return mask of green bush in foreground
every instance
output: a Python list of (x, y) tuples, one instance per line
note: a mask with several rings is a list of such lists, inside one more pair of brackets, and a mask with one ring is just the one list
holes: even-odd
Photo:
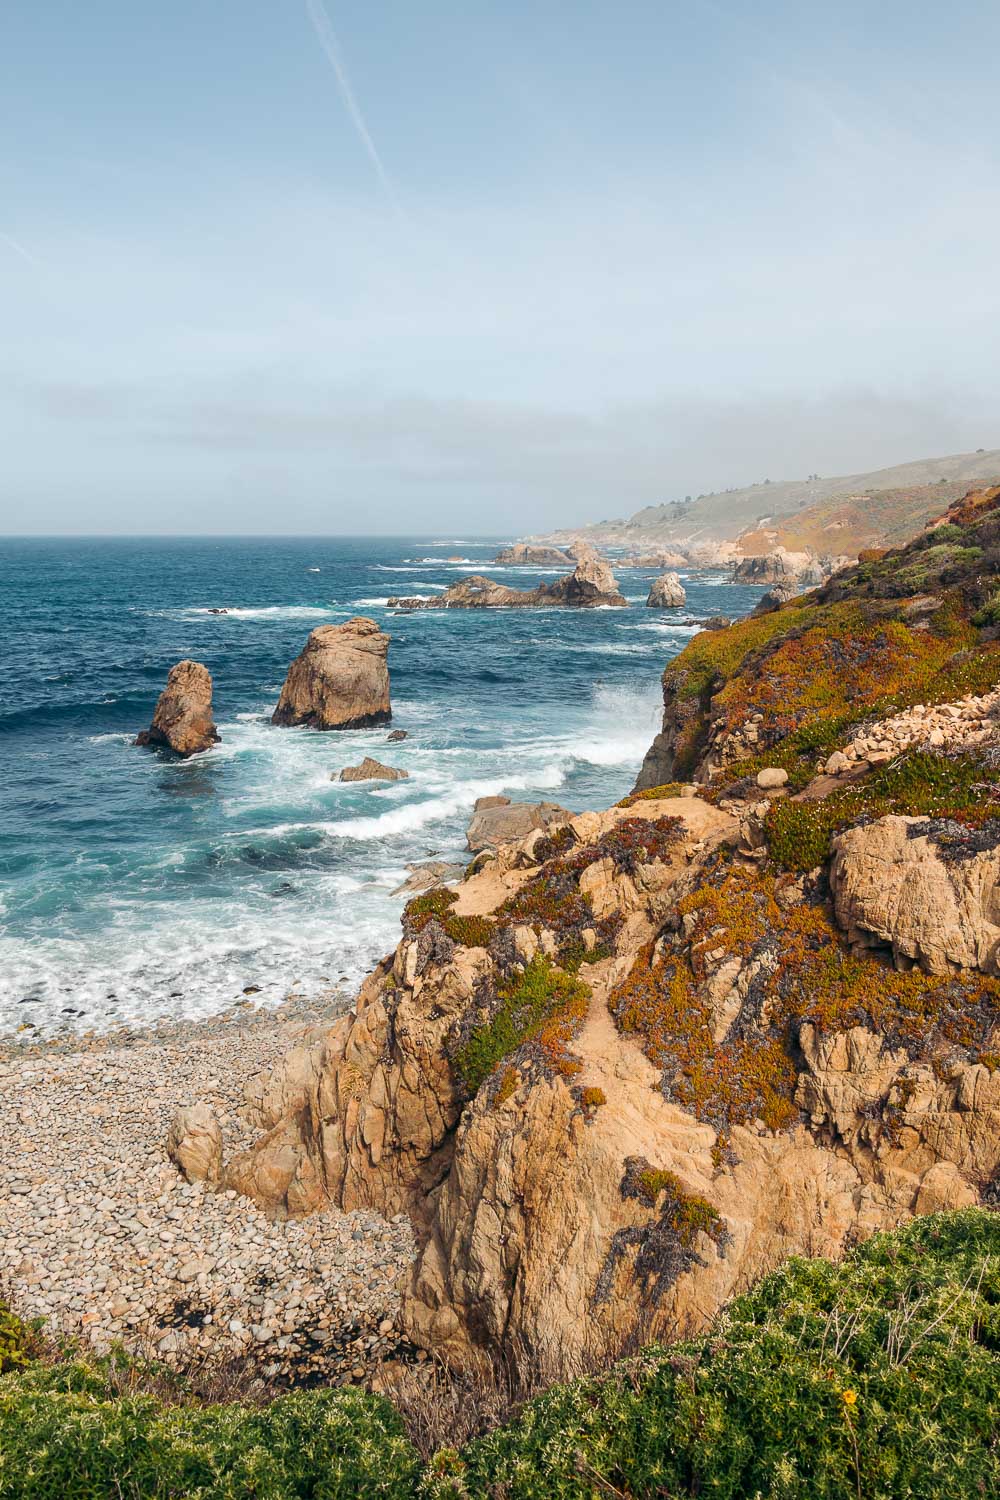
[(512, 1423), (422, 1466), (395, 1410), (381, 1398), (355, 1391), (295, 1393), (259, 1410), (236, 1406), (167, 1405), (145, 1396), (112, 1397), (97, 1366), (38, 1364), (0, 1378), (0, 1498), (89, 1500), (112, 1495), (200, 1500), (339, 1500), (350, 1496), (408, 1500), (593, 1500), (605, 1496), (781, 1500), (969, 1500), (1000, 1494), (1000, 1214), (968, 1209), (915, 1220), (896, 1233), (877, 1236), (838, 1265), (795, 1258), (724, 1312), (705, 1336), (621, 1362), (609, 1374), (561, 1385), (526, 1405)]

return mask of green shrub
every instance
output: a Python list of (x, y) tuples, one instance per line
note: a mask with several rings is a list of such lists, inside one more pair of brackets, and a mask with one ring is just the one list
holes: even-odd
[(288, 1394), (261, 1409), (233, 1404), (216, 1406), (168, 1405), (146, 1395), (122, 1395), (104, 1388), (99, 1366), (58, 1366), (0, 1378), (0, 1498), (6, 1500), (103, 1500), (116, 1496), (171, 1500), (296, 1500), (352, 1500), (412, 1496), (417, 1485), (419, 1462), (396, 1410), (381, 1397), (356, 1391), (325, 1390)]
[(452, 1063), (470, 1095), (474, 1095), (500, 1062), (526, 1041), (537, 1038), (555, 1067), (559, 1067), (566, 1041), (585, 1012), (591, 991), (581, 980), (553, 966), (549, 960), (539, 955), (497, 992), (500, 1007), (490, 1019), (475, 1028), (454, 1053)]
[(467, 1445), (442, 1475), (425, 1474), (423, 1494), (437, 1500), (503, 1495), (513, 1500), (594, 1500), (597, 1496), (712, 1497), (717, 1500), (954, 1500), (997, 1494), (1000, 1476), (1000, 1216), (968, 1210), (914, 1221), (897, 1234), (877, 1236), (840, 1265), (795, 1259), (725, 1311), (705, 1337), (647, 1353), (615, 1367), (608, 1376), (559, 1386), (526, 1406), (515, 1423)]
[(774, 804), (768, 812), (765, 829), (769, 853), (778, 863), (789, 870), (808, 871), (824, 863), (829, 856), (833, 834), (865, 818), (874, 819), (890, 814), (949, 818), (973, 827), (1000, 815), (1000, 788), (990, 784), (990, 778), (981, 761), (969, 756), (948, 757), (912, 751), (869, 774), (862, 782), (837, 790), (822, 800), (795, 802), (787, 799)]
[(26, 1366), (34, 1355), (37, 1344), (37, 1335), (35, 1330), (12, 1312), (4, 1303), (0, 1300), (0, 1373)]

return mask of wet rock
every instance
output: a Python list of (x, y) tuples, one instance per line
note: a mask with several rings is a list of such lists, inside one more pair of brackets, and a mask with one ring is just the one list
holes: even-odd
[(686, 593), (676, 572), (666, 572), (652, 583), (646, 603), (649, 608), (669, 608), (683, 606), (686, 602)]
[(385, 724), (391, 717), (389, 674), (387, 660), (390, 639), (370, 618), (356, 617), (339, 626), (323, 625), (312, 631), (303, 650), (290, 667), (271, 723), (282, 725), (307, 725), (320, 729), (343, 729)]
[(212, 677), (203, 664), (185, 658), (170, 669), (165, 687), (157, 703), (150, 728), (138, 735), (134, 743), (138, 746), (164, 747), (185, 758), (210, 748), (220, 740), (212, 715)]
[(366, 757), (360, 764), (343, 768), (340, 772), (331, 774), (331, 780), (337, 780), (341, 782), (352, 782), (373, 780), (386, 781), (397, 781), (409, 778), (409, 772), (398, 768), (389, 767), (370, 757)]

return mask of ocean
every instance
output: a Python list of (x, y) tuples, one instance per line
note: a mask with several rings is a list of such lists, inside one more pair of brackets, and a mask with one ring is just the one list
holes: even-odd
[[(515, 586), (530, 587), (555, 572), (488, 565), (504, 539), (410, 538), (22, 539), (0, 541), (0, 620), (5, 655), (0, 681), (0, 1033), (52, 1034), (217, 1014), (253, 990), (253, 1003), (266, 1005), (355, 982), (396, 942), (408, 863), (461, 856), (473, 802), (486, 793), (558, 801), (572, 810), (608, 805), (628, 791), (659, 720), (659, 673), (710, 614), (746, 614), (762, 591), (732, 586), (721, 572), (683, 573), (688, 607), (661, 613), (643, 608), (653, 570), (618, 572), (630, 610), (430, 611), (395, 617), (385, 606), (390, 594), (434, 596), (469, 571), (486, 571)], [(368, 614), (389, 630), (393, 721), (409, 738), (387, 746), (387, 729), (324, 733), (269, 724), (286, 669), (315, 625)], [(186, 763), (131, 746), (135, 733), (147, 726), (170, 665), (184, 656), (204, 661), (213, 675), (220, 745)], [(392, 784), (340, 784), (329, 777), (368, 753), (409, 771), (409, 780)]]

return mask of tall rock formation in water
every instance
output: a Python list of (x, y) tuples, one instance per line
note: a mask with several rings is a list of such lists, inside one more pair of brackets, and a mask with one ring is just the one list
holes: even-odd
[(356, 617), (339, 626), (323, 625), (312, 631), (302, 651), (289, 668), (271, 723), (279, 725), (308, 725), (322, 730), (367, 727), (387, 723), (391, 718), (389, 671), (387, 661), (390, 638), (368, 617)]

